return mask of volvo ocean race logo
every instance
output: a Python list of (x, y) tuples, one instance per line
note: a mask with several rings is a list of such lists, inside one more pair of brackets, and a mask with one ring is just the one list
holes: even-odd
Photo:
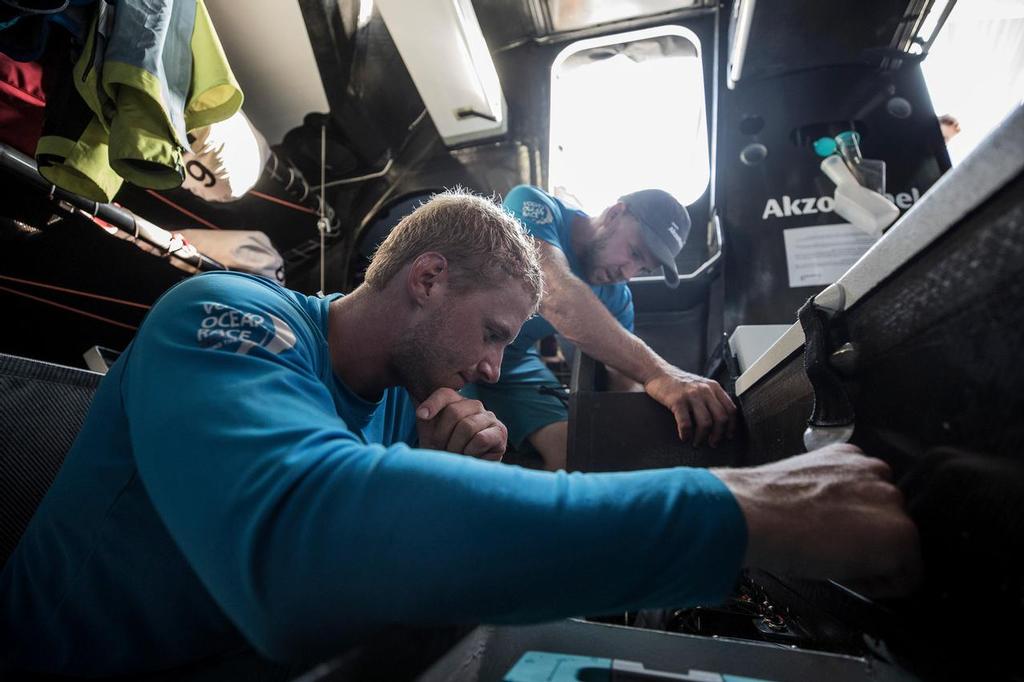
[(260, 314), (244, 312), (231, 307), (215, 303), (203, 304), (204, 316), (197, 331), (197, 340), (200, 346), (213, 349), (225, 349), (241, 354), (247, 354), (254, 348), (259, 346), (275, 355), (293, 347), (296, 340), (295, 334), (288, 324), (270, 313)]
[(537, 224), (548, 224), (553, 222), (553, 215), (550, 209), (542, 203), (527, 200), (523, 202), (521, 210), (523, 218), (531, 221)]
[[(794, 198), (784, 194), (781, 199), (769, 198), (766, 203), (762, 213), (762, 220), (767, 220), (770, 216), (778, 218), (832, 212), (834, 208), (834, 199), (830, 196)], [(919, 190), (915, 187), (908, 192), (901, 192), (895, 195), (886, 193), (884, 196), (902, 210), (910, 208), (920, 197)]]

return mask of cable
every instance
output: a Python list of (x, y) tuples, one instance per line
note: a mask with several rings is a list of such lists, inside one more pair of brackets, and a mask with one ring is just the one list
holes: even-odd
[(355, 183), (382, 177), (388, 173), (394, 162), (394, 158), (390, 158), (382, 169), (378, 171), (364, 175), (340, 179), (329, 182), (324, 182), (323, 173), (321, 179), (321, 185), (313, 189), (319, 190), (340, 185)]
[(155, 191), (147, 188), (147, 193), (203, 225), (209, 228), (218, 230), (223, 229), (195, 214)]
[[(326, 125), (321, 125), (321, 175), (321, 182), (320, 186), (322, 189), (325, 185), (326, 130)], [(321, 190), (319, 197), (319, 214), (321, 218), (324, 218), (325, 208), (325, 195)]]
[(73, 289), (58, 286), (4, 275), (0, 275), (0, 279), (29, 285), (85, 297), (129, 306), (145, 310), (149, 310), (152, 306), (144, 304)]
[(53, 306), (123, 328), (135, 331), (138, 327), (124, 323), (92, 313), (46, 299), (5, 287), (0, 285), (0, 290)]
[(423, 119), (427, 115), (427, 110), (425, 107), (418, 116), (411, 122), (407, 128), (407, 132), (411, 132)]
[[(321, 184), (313, 189), (321, 191), (326, 188), (365, 181), (379, 178), (385, 176), (390, 170), (393, 165), (395, 160), (394, 155), (388, 159), (384, 167), (377, 171), (364, 175), (338, 179), (329, 182), (325, 182), (324, 172), (321, 175)], [(407, 132), (412, 132), (425, 117), (428, 109), (424, 108), (418, 116), (411, 122), (407, 128)], [(402, 145), (403, 148), (408, 139), (408, 137)], [(325, 151), (321, 156), (325, 158)], [(325, 160), (323, 160), (321, 165), (325, 164)]]
[(325, 239), (327, 230), (329, 226), (325, 213), (325, 193), (323, 190), (325, 186), (326, 148), (326, 124), (321, 125), (321, 180), (319, 196), (320, 204), (320, 212), (317, 224), (320, 235), (320, 288), (319, 293), (322, 297), (325, 293)]
[(294, 203), (254, 190), (250, 190), (249, 194), (274, 203), (306, 213), (314, 215), (318, 215), (317, 211), (301, 205)]

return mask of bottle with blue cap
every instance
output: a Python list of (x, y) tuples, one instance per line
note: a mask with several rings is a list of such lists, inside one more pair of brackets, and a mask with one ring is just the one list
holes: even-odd
[(864, 159), (859, 146), (861, 136), (856, 131), (850, 130), (839, 133), (834, 139), (837, 152), (841, 155), (847, 166), (862, 186), (881, 194), (885, 194), (886, 174), (886, 165), (884, 161), (876, 159)]

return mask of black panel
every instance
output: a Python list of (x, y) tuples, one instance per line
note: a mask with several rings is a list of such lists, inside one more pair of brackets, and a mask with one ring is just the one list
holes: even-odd
[[(757, 0), (740, 80), (745, 81), (783, 73), (832, 66), (870, 62), (876, 66), (880, 61), (880, 51), (890, 47), (909, 5), (915, 4), (905, 0)], [(917, 16), (910, 16), (907, 21), (913, 22)]]
[[(887, 191), (913, 201), (927, 190), (950, 165), (919, 66), (906, 66), (898, 71), (883, 72), (867, 67), (846, 67), (796, 74), (738, 85), (735, 91), (722, 90), (717, 161), (717, 204), (725, 229), (726, 330), (741, 324), (791, 323), (799, 306), (823, 286), (790, 286), (783, 234), (785, 229), (846, 222), (830, 210), (822, 213), (818, 197), (831, 197), (836, 186), (819, 170), (820, 159), (810, 146), (816, 133), (831, 135), (848, 128), (859, 130), (864, 157), (884, 160), (887, 165)], [(768, 154), (760, 164), (748, 165), (739, 160), (742, 150), (749, 144), (765, 145)], [(887, 101), (896, 96), (906, 99), (913, 109), (909, 118), (898, 118), (888, 112)]]
[(742, 439), (724, 440), (718, 448), (703, 446), (698, 447), (679, 441), (673, 414), (644, 393), (608, 392), (599, 391), (573, 394), (570, 404), (570, 433), (567, 468), (574, 471), (621, 471), (689, 466), (697, 467), (734, 466), (743, 464), (744, 443)]
[[(918, 449), (941, 445), (953, 445), (1013, 458), (1024, 465), (1024, 367), (1019, 354), (1024, 350), (1024, 178), (1018, 178), (878, 292), (851, 312), (848, 322), (851, 338), (856, 340), (864, 371), (859, 373), (858, 419), (881, 431), (899, 431), (916, 435)], [(885, 399), (890, 395), (902, 396), (902, 400)]]
[[(732, 440), (724, 439), (717, 449), (706, 445), (698, 447), (679, 441), (675, 419), (671, 412), (644, 393), (607, 391), (607, 377), (603, 366), (585, 354), (579, 352), (574, 363), (572, 387), (569, 406), (569, 429), (567, 469), (582, 471), (620, 471), (681, 466), (732, 466), (744, 464), (746, 443), (741, 434)], [(669, 359), (678, 361), (678, 343), (675, 353), (667, 346), (672, 342), (662, 337)]]

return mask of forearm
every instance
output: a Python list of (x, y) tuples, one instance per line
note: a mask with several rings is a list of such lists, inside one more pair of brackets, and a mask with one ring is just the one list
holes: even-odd
[(547, 293), (542, 304), (541, 312), (561, 334), (573, 342), (584, 352), (620, 372), (628, 378), (643, 384), (666, 370), (668, 364), (641, 339), (624, 328), (605, 308), (586, 284), (572, 277), (560, 283)]

